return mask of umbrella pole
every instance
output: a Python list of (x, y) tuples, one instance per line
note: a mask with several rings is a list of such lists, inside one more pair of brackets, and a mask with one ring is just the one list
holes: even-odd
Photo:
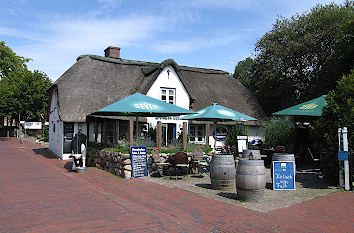
[(216, 154), (216, 136), (215, 138), (216, 134), (216, 127), (217, 123), (218, 122), (214, 121), (214, 131), (213, 135), (214, 141), (214, 154)]
[(136, 140), (138, 140), (138, 134), (139, 136), (138, 128), (139, 130), (138, 123), (138, 118), (139, 118), (137, 114), (136, 117)]

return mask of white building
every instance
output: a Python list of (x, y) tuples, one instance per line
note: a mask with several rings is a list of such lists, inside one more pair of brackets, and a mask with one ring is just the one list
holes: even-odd
[[(260, 121), (247, 123), (249, 141), (263, 136), (258, 126), (265, 117), (264, 113), (253, 94), (226, 72), (218, 70), (181, 66), (171, 59), (165, 61), (161, 63), (156, 63), (128, 60), (120, 58), (120, 48), (114, 47), (108, 47), (105, 51), (105, 57), (93, 55), (80, 56), (75, 64), (66, 71), (49, 89), (50, 100), (49, 113), (50, 132), (49, 137), (49, 149), (62, 159), (68, 159), (71, 154), (71, 139), (74, 134), (80, 131), (86, 135), (89, 142), (106, 143), (114, 143), (126, 137), (129, 126), (135, 118), (121, 117), (98, 117), (91, 114), (102, 108), (134, 93), (138, 92), (162, 100), (189, 110), (195, 111), (216, 103), (253, 117)], [(183, 121), (176, 117), (162, 118), (141, 118), (141, 131), (147, 131), (148, 127), (155, 127), (158, 121), (162, 121), (163, 131), (163, 144), (168, 145), (181, 133)], [(206, 136), (206, 122), (188, 121), (189, 142), (205, 144), (209, 138), (209, 145), (214, 146), (213, 135), (215, 130), (213, 124), (210, 125), (210, 135)], [(217, 124), (218, 131), (227, 131), (229, 125), (234, 123)], [(217, 146), (223, 143), (218, 141)]]

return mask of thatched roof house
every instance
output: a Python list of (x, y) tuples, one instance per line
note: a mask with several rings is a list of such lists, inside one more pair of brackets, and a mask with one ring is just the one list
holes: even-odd
[[(77, 62), (70, 67), (49, 89), (50, 102), (49, 107), (49, 117), (50, 129), (49, 148), (60, 157), (64, 159), (70, 157), (70, 138), (80, 131), (87, 135), (88, 141), (100, 143), (105, 142), (116, 142), (125, 136), (128, 123), (130, 142), (132, 138), (132, 119), (127, 117), (103, 117), (92, 116), (96, 111), (137, 92), (172, 103), (178, 106), (195, 111), (216, 103), (258, 119), (258, 121), (250, 121), (246, 123), (255, 129), (252, 135), (258, 138), (260, 134), (255, 126), (265, 119), (265, 114), (253, 94), (226, 72), (219, 70), (180, 66), (172, 59), (165, 60), (161, 63), (157, 63), (128, 60), (120, 58), (120, 49), (116, 47), (108, 47), (105, 51), (107, 56), (85, 55), (78, 57)], [(140, 119), (151, 127), (160, 122), (165, 128), (165, 145), (174, 140), (183, 130), (181, 125), (187, 122), (182, 120), (175, 118), (150, 118)], [(189, 141), (209, 144), (209, 139), (213, 140), (212, 132), (216, 132), (216, 128), (207, 123), (189, 121)]]
[(61, 120), (67, 122), (84, 122), (88, 115), (114, 102), (137, 92), (145, 95), (159, 74), (168, 64), (174, 68), (190, 97), (190, 110), (195, 111), (216, 103), (261, 120), (265, 120), (265, 115), (261, 107), (252, 93), (225, 71), (183, 66), (179, 66), (173, 59), (168, 59), (161, 63), (156, 63), (136, 61), (117, 58), (104, 57), (93, 55), (85, 55), (78, 57), (77, 62), (64, 73), (49, 89), (50, 94), (55, 88), (58, 92), (58, 109)]

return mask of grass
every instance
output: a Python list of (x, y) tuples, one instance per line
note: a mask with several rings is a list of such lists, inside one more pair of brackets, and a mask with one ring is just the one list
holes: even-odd
[(194, 193), (199, 196), (203, 196), (205, 194), (201, 193)]

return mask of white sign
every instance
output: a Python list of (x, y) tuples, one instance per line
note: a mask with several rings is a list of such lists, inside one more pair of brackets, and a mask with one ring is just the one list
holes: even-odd
[(154, 110), (158, 110), (159, 108), (159, 106), (151, 104), (135, 104), (135, 108), (141, 109)]
[(27, 129), (41, 129), (42, 127), (42, 123), (40, 122), (25, 122), (24, 124), (24, 128)]

